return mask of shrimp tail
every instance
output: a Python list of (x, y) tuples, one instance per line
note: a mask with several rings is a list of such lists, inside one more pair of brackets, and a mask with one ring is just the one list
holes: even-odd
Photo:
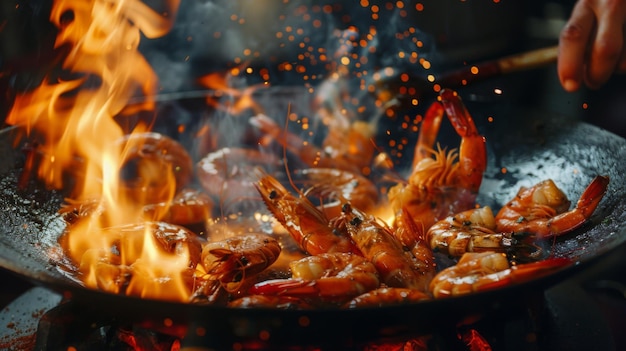
[(596, 176), (584, 191), (576, 205), (576, 209), (586, 218), (590, 217), (595, 210), (602, 199), (607, 190), (609, 182), (609, 176)]
[(583, 192), (574, 209), (559, 215), (551, 219), (549, 223), (550, 234), (547, 236), (559, 235), (573, 231), (585, 223), (589, 219), (596, 209), (606, 192), (609, 182), (609, 177), (605, 176), (596, 176)]

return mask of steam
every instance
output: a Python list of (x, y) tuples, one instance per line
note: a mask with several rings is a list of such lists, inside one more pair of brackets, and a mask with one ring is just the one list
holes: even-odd
[[(223, 71), (237, 65), (267, 69), (267, 77), (258, 76), (258, 69), (246, 77), (248, 85), (266, 81), (273, 85), (304, 84), (314, 86), (326, 80), (340, 68), (345, 69), (345, 78), (354, 82), (358, 89), (362, 78), (366, 79), (386, 68), (393, 68), (395, 73), (409, 73), (413, 76), (424, 77), (429, 73), (418, 61), (422, 59), (433, 60), (435, 51), (434, 41), (429, 34), (419, 31), (411, 15), (417, 10), (407, 3), (401, 8), (397, 6), (386, 7), (388, 3), (383, 1), (359, 2), (348, 0), (323, 2), (308, 0), (279, 2), (264, 0), (250, 1), (236, 0), (187, 1), (181, 4), (175, 25), (168, 35), (161, 39), (142, 41), (142, 50), (160, 78), (162, 92), (197, 89), (195, 78), (211, 72)], [(285, 70), (285, 64), (301, 65), (305, 70)], [(350, 64), (341, 61), (347, 57), (351, 57)]]
[[(279, 1), (208, 0), (181, 2), (173, 29), (163, 38), (141, 41), (140, 49), (160, 79), (158, 93), (183, 95), (208, 89), (198, 82), (208, 74), (224, 73), (229, 88), (242, 91), (253, 87), (258, 90), (254, 97), (264, 114), (273, 118), (283, 127), (288, 114), (309, 118), (311, 123), (306, 138), (316, 143), (327, 134), (330, 122), (345, 125), (355, 120), (364, 120), (376, 125), (393, 100), (380, 102), (376, 90), (400, 82), (400, 75), (405, 74), (413, 79), (426, 81), (436, 68), (435, 41), (430, 34), (420, 31), (415, 22), (416, 5), (408, 2), (390, 7), (389, 2), (344, 0), (336, 1), (291, 0)], [(210, 134), (194, 134), (187, 140), (194, 140), (190, 149), (200, 157), (207, 150), (214, 147), (241, 146), (250, 127), (247, 117), (260, 111), (251, 108), (246, 117), (231, 109), (223, 108), (199, 120), (189, 117), (185, 110), (175, 106), (179, 124), (185, 124), (190, 132), (209, 126)], [(238, 96), (223, 94), (219, 103), (230, 107), (237, 102)], [(304, 136), (305, 131), (297, 130), (298, 135)]]

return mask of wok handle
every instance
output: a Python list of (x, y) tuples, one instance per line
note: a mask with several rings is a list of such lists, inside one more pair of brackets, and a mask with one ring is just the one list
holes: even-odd
[(556, 62), (558, 55), (558, 45), (520, 53), (493, 60), (486, 61), (476, 64), (466, 66), (459, 70), (444, 74), (442, 78), (437, 82), (442, 86), (463, 86), (475, 81), (510, 73), (538, 68)]

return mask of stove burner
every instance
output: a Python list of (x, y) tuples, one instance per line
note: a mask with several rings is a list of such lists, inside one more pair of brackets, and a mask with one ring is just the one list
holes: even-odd
[(177, 337), (134, 324), (128, 324), (111, 317), (92, 314), (84, 314), (84, 309), (70, 301), (59, 305), (45, 313), (39, 321), (37, 329), (35, 346), (35, 350), (106, 350), (114, 351), (139, 350), (149, 350), (160, 351), (180, 349), (180, 341)]

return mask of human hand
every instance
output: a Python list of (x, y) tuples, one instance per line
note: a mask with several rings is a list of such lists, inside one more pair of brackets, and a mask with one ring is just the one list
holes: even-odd
[(612, 74), (616, 72), (626, 72), (626, 47), (624, 34), (626, 19), (626, 0), (578, 0), (567, 23), (560, 34), (557, 70), (559, 78), (564, 89), (570, 92), (578, 90), (583, 83), (591, 89), (597, 89), (609, 80)]

